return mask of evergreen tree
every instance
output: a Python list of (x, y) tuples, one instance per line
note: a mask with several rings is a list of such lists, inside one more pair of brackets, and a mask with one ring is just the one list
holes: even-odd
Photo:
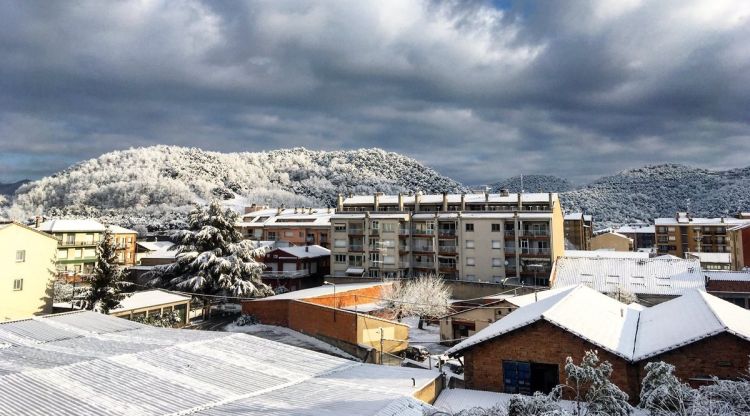
[(106, 229), (100, 242), (97, 247), (97, 260), (93, 275), (89, 280), (90, 287), (85, 290), (82, 305), (85, 309), (92, 310), (106, 314), (111, 310), (117, 307), (126, 296), (123, 291), (132, 284), (123, 280), (123, 273), (117, 262), (117, 257), (116, 248), (110, 230)]
[(273, 295), (273, 291), (261, 281), (262, 264), (254, 259), (263, 254), (263, 250), (258, 248), (254, 242), (242, 239), (242, 235), (235, 229), (238, 215), (230, 209), (223, 209), (215, 200), (207, 207), (197, 207), (191, 211), (188, 217), (189, 230), (180, 231), (175, 234), (177, 255), (175, 263), (156, 267), (150, 274), (152, 285), (172, 289), (207, 295), (233, 296), (238, 297)]

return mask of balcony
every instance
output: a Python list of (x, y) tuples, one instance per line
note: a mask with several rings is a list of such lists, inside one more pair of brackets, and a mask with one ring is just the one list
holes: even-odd
[(456, 266), (455, 264), (440, 264), (438, 269), (440, 273), (454, 273), (457, 271)]
[(438, 250), (440, 254), (451, 254), (455, 255), (457, 253), (457, 249), (456, 246), (439, 246), (439, 250)]
[(435, 269), (435, 263), (433, 262), (412, 262), (412, 267), (417, 268)]
[(294, 271), (267, 271), (262, 273), (262, 278), (267, 279), (290, 279), (306, 277), (310, 275), (307, 270), (296, 270)]
[(548, 248), (522, 248), (521, 253), (525, 256), (535, 256), (546, 257), (550, 255), (550, 249)]
[(398, 247), (399, 253), (407, 253), (411, 250), (410, 249), (409, 247), (405, 245), (402, 245)]
[(547, 238), (550, 236), (549, 231), (550, 230), (538, 230), (526, 229), (528, 230), (523, 230), (520, 234), (520, 236), (525, 237), (543, 237)]
[(80, 241), (66, 241), (58, 240), (58, 246), (61, 247), (78, 247), (91, 246), (95, 246), (99, 244), (99, 241), (86, 242)]
[(415, 245), (412, 249), (413, 252), (420, 252), (433, 253), (434, 251), (434, 246), (430, 245)]
[(412, 233), (413, 235), (418, 236), (432, 236), (435, 234), (435, 230), (431, 229), (414, 229)]
[(363, 245), (349, 245), (348, 247), (348, 251), (353, 252), (363, 252)]
[(512, 246), (507, 246), (503, 248), (506, 255), (515, 255), (516, 251), (516, 247)]
[(438, 229), (438, 234), (440, 238), (454, 238), (456, 235), (456, 230), (454, 229)]
[(398, 267), (402, 269), (408, 269), (410, 266), (409, 262), (403, 261), (401, 262), (399, 262)]
[(372, 235), (376, 236), (380, 234), (380, 230), (376, 228), (372, 228), (374, 229), (370, 229), (369, 234)]
[(363, 228), (357, 227), (349, 227), (348, 234), (351, 235), (363, 235), (364, 233)]
[(400, 237), (405, 237), (411, 234), (410, 229), (400, 228), (398, 232)]

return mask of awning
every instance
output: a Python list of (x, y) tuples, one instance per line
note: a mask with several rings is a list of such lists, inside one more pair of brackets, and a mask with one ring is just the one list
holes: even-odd
[(349, 268), (346, 270), (346, 274), (351, 275), (360, 275), (360, 276), (364, 274), (364, 268)]

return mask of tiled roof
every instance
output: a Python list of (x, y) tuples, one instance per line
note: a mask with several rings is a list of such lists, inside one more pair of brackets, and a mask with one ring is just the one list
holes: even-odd
[(463, 350), (521, 328), (540, 320), (544, 320), (629, 361), (639, 361), (720, 333), (726, 332), (750, 341), (750, 311), (699, 290), (692, 290), (679, 297), (646, 309), (636, 304), (626, 305), (582, 285), (557, 290), (547, 297), (523, 306), (458, 344), (445, 353), (458, 356)]
[(425, 405), (411, 396), (432, 381), (438, 373), (422, 370), (364, 364), (243, 334), (157, 328), (91, 312), (74, 312), (67, 314), (0, 324), (0, 365), (0, 413), (15, 414), (157, 415), (180, 414), (220, 415), (229, 414), (258, 415), (351, 415), (353, 410), (362, 415), (419, 415)]
[(622, 288), (635, 294), (650, 295), (665, 295), (676, 296), (693, 289), (705, 289), (705, 281), (701, 271), (700, 262), (696, 259), (655, 259), (605, 258), (581, 258), (561, 257), (556, 260), (551, 277), (552, 287), (564, 287), (580, 284), (584, 284), (604, 293), (610, 293)]

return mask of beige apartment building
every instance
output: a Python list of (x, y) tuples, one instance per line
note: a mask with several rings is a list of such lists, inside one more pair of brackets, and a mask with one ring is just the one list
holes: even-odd
[(401, 277), (430, 273), (440, 274), (447, 279), (499, 283), (508, 280), (546, 286), (554, 259), (564, 253), (563, 216), (557, 193), (507, 193), (491, 194), (482, 192), (469, 194), (415, 195), (376, 195), (339, 197), (336, 213), (331, 217), (332, 239), (332, 275), (337, 276)]
[(670, 254), (684, 259), (687, 253), (732, 253), (732, 242), (727, 233), (728, 229), (749, 223), (749, 220), (728, 217), (714, 218), (694, 218), (687, 213), (680, 212), (673, 218), (655, 218), (656, 245), (658, 254)]
[(0, 321), (14, 320), (51, 312), (52, 302), (52, 284), (54, 276), (57, 242), (54, 237), (21, 224), (7, 221), (0, 223)]

